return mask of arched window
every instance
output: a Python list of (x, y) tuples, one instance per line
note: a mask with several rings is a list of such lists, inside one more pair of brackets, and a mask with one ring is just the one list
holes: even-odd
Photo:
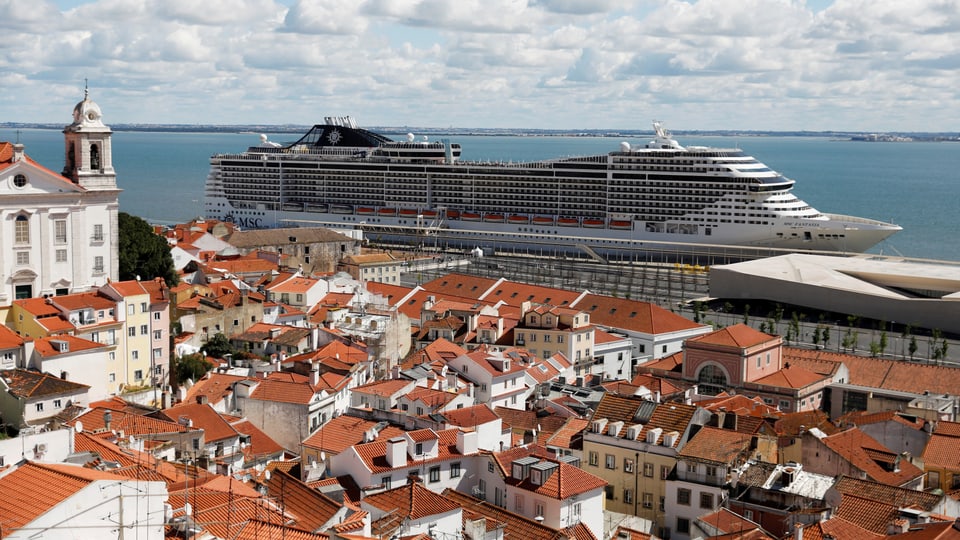
[(727, 379), (722, 369), (714, 365), (706, 365), (700, 371), (698, 376), (699, 390), (699, 394), (710, 395), (716, 395), (726, 390), (727, 384)]
[(30, 243), (29, 218), (26, 216), (21, 214), (16, 217), (15, 222), (15, 243), (23, 245)]
[(91, 169), (97, 170), (100, 169), (100, 154), (98, 145), (92, 144), (90, 148)]

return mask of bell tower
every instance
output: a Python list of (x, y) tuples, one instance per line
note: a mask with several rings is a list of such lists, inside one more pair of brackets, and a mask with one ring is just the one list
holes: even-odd
[(117, 190), (116, 177), (112, 162), (111, 129), (103, 123), (100, 107), (89, 98), (89, 88), (85, 85), (83, 100), (76, 105), (73, 111), (73, 123), (63, 129), (65, 144), (65, 165), (62, 175), (88, 190)]

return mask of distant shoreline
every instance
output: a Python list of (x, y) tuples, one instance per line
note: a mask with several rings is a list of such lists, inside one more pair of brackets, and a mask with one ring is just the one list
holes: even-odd
[[(810, 131), (716, 130), (684, 130), (672, 132), (678, 136), (765, 137), (769, 136), (786, 137), (821, 137), (868, 142), (960, 142), (960, 133), (874, 132)], [(529, 137), (599, 137), (622, 138), (627, 137), (640, 138), (653, 136), (649, 130), (620, 130), (590, 129), (586, 130), (562, 129), (443, 128), (402, 126), (370, 126), (369, 130), (391, 134), (413, 132), (419, 135), (442, 136), (506, 136)], [(313, 126), (307, 125), (195, 125), (173, 124), (111, 124), (110, 128), (116, 132), (214, 133), (252, 134), (257, 133), (287, 133), (304, 134)], [(0, 122), (0, 129), (63, 130), (64, 124)]]

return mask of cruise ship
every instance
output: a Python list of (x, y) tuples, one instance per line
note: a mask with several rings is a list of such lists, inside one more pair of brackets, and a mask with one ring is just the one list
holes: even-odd
[(238, 154), (214, 154), (205, 190), (205, 216), (225, 220), (246, 228), (305, 226), (362, 229), (370, 236), (413, 242), (431, 237), (443, 246), (541, 249), (571, 246), (596, 252), (663, 249), (701, 249), (716, 246), (740, 246), (789, 251), (863, 252), (901, 229), (898, 225), (869, 219), (820, 212), (792, 194), (794, 182), (740, 150), (682, 145), (657, 121), (651, 141), (635, 147), (624, 141), (605, 154), (517, 163), (461, 160), (461, 145), (409, 135), (399, 142), (357, 126), (351, 117), (328, 117), (293, 144), (281, 145), (260, 137), (262, 143)]

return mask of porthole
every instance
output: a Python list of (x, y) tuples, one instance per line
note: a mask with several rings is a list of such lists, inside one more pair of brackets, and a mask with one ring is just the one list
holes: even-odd
[(19, 188), (23, 188), (27, 183), (27, 177), (23, 174), (17, 174), (14, 178), (14, 185)]

